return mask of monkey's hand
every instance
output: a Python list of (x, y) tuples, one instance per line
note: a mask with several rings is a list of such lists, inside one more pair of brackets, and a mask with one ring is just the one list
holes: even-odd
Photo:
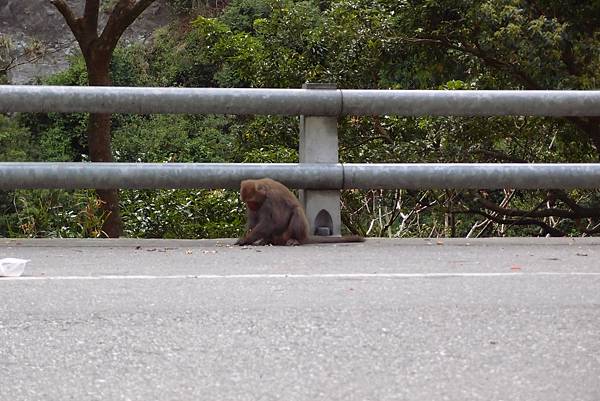
[(247, 245), (249, 244), (244, 235), (244, 237), (238, 239), (235, 243), (235, 245), (237, 245), (244, 246), (242, 245)]
[(257, 224), (254, 228), (247, 230), (245, 234), (241, 238), (237, 240), (236, 245), (250, 245), (254, 244), (258, 241), (262, 241), (261, 245), (265, 245), (265, 242), (269, 242), (268, 241), (269, 236), (267, 235), (269, 224), (262, 222)]
[(249, 245), (253, 243), (251, 240), (252, 234), (252, 228), (248, 228), (241, 238), (238, 239), (235, 243), (235, 245), (239, 245), (241, 246), (245, 245)]
[(235, 242), (235, 245), (239, 245), (241, 246), (254, 244), (257, 240), (255, 237), (252, 232), (254, 230), (248, 230), (244, 235)]

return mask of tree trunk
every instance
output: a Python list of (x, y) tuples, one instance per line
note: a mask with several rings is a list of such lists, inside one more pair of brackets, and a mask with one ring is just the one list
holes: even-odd
[[(90, 114), (88, 120), (88, 125), (87, 129), (89, 154), (91, 162), (113, 162), (111, 146), (111, 114)], [(122, 223), (119, 208), (119, 197), (117, 189), (97, 189), (96, 192), (101, 202), (101, 208), (106, 217), (102, 229), (107, 236), (111, 238), (119, 237), (122, 233)], [(89, 86), (109, 86), (113, 83), (110, 78), (110, 67), (111, 53), (96, 52), (92, 57), (85, 57), (87, 66)]]
[[(122, 34), (154, 0), (119, 0), (113, 3), (112, 9), (102, 33), (98, 35), (98, 27), (100, 4), (100, 0), (86, 0), (82, 17), (77, 17), (65, 0), (49, 0), (63, 16), (78, 42), (86, 63), (88, 75), (89, 86), (111, 86), (110, 71), (110, 64), (113, 52)], [(91, 162), (113, 162), (111, 147), (111, 114), (91, 114), (88, 121), (88, 145)], [(102, 210), (108, 215), (102, 230), (110, 237), (119, 237), (122, 233), (122, 228), (119, 210), (119, 199), (117, 190), (96, 189), (98, 196), (102, 203)]]

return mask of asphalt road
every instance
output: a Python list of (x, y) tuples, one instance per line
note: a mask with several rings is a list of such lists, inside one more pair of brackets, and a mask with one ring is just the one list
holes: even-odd
[(232, 241), (158, 241), (114, 240), (94, 241), (0, 240), (0, 256), (31, 259), (21, 279), (0, 278), (0, 400), (494, 400), (600, 400), (600, 239), (425, 240), (371, 240), (361, 244), (290, 247), (232, 247)]

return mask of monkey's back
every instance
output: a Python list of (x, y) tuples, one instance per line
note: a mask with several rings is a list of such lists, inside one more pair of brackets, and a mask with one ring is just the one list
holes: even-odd
[(308, 237), (308, 222), (303, 208), (297, 197), (283, 184), (275, 180), (268, 178), (264, 178), (265, 182), (269, 187), (272, 194), (271, 199), (276, 199), (277, 203), (278, 203), (277, 208), (286, 215), (285, 224), (282, 232), (287, 231), (292, 238), (302, 242)]

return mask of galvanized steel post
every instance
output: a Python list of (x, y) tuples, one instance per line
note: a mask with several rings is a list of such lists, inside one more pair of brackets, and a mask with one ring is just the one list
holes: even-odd
[[(338, 163), (338, 157), (337, 116), (310, 116), (300, 115), (299, 159), (301, 163)], [(305, 189), (300, 191), (300, 200), (305, 209), (309, 223), (311, 235), (341, 235), (341, 225), (340, 194), (339, 190), (317, 190)], [(315, 89), (336, 91), (336, 84), (329, 84), (307, 83), (303, 85), (303, 89), (313, 90)], [(340, 113), (342, 106), (340, 93), (339, 107)]]

